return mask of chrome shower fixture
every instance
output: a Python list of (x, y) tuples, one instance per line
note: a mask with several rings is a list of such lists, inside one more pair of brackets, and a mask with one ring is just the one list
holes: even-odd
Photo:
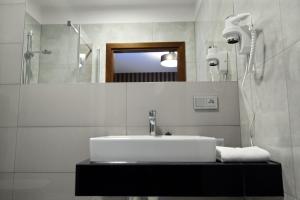
[(22, 80), (23, 84), (27, 84), (31, 82), (30, 81), (33, 75), (32, 70), (32, 65), (31, 61), (35, 54), (46, 54), (48, 55), (52, 53), (50, 50), (45, 49), (41, 51), (34, 51), (32, 50), (33, 36), (33, 32), (32, 30), (27, 33), (27, 42), (26, 51), (24, 54), (25, 61), (23, 69), (22, 78)]
[(80, 33), (80, 29), (79, 31), (80, 27), (79, 28), (79, 29), (74, 26), (70, 20), (67, 21), (67, 26), (70, 27), (78, 34)]

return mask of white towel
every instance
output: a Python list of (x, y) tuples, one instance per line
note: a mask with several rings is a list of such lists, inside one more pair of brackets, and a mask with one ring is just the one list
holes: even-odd
[(225, 147), (218, 146), (216, 147), (217, 159), (223, 162), (260, 162), (269, 161), (270, 159), (270, 153), (267, 151), (256, 146), (250, 147), (241, 148), (237, 148)]

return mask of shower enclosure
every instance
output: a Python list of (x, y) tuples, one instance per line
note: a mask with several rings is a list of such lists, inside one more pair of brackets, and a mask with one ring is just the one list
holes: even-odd
[(41, 24), (27, 13), (24, 36), (24, 54), (22, 76), (22, 83), (25, 84), (50, 83), (67, 83), (88, 82), (92, 82), (92, 73), (96, 70), (92, 70), (93, 56), (93, 48), (92, 46), (82, 32), (80, 25), (73, 25), (70, 20), (64, 24)]

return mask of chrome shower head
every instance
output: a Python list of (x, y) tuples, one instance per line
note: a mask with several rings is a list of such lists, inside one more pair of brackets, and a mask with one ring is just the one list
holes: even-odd
[(74, 26), (70, 20), (67, 21), (67, 26), (71, 28), (78, 34), (79, 34), (79, 32), (80, 26), (79, 29)]

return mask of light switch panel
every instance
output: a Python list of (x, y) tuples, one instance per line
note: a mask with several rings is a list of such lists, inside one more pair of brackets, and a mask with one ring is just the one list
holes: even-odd
[(218, 108), (218, 97), (216, 96), (194, 96), (194, 110), (217, 110)]

